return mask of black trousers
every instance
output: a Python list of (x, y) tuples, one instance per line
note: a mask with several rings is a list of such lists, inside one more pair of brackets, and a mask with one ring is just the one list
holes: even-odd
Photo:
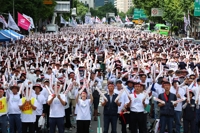
[(183, 121), (184, 133), (189, 133), (190, 130), (190, 133), (195, 133), (195, 120), (187, 120), (183, 119)]
[(132, 112), (131, 110), (130, 117), (131, 132), (132, 133), (137, 133), (137, 129), (139, 129), (139, 133), (147, 133), (146, 117), (146, 116), (147, 115), (142, 112)]
[[(35, 123), (33, 122), (27, 122), (29, 123), (22, 122), (22, 133), (31, 133), (35, 133)], [(29, 131), (30, 132), (28, 132), (28, 131)]]
[(65, 109), (65, 117), (66, 121), (65, 126), (67, 128), (71, 128), (72, 126), (70, 118), (70, 112), (71, 112), (70, 108), (66, 108), (68, 109)]
[(122, 128), (121, 129), (122, 133), (127, 133), (127, 129), (126, 128), (128, 117), (129, 116), (126, 112), (125, 114), (122, 115), (124, 116), (120, 115), (119, 114), (119, 119), (121, 123)]
[(47, 103), (46, 110), (47, 110), (46, 114), (47, 122), (46, 121), (47, 125), (47, 130), (49, 127), (49, 117), (50, 111), (50, 107)]
[(77, 120), (77, 133), (89, 133), (90, 120)]

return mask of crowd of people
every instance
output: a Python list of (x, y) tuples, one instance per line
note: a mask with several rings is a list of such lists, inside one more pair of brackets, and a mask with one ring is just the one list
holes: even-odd
[[(97, 117), (102, 113), (103, 117), (103, 133), (108, 133), (110, 123), (111, 125), (111, 133), (116, 133), (118, 132), (127, 133), (129, 129), (131, 133), (148, 133), (147, 129), (148, 115), (155, 120), (159, 119), (159, 128), (154, 128), (161, 133), (172, 132), (180, 133), (182, 125), (185, 133), (199, 133), (200, 113), (199, 105), (200, 85), (199, 71), (200, 67), (200, 46), (190, 41), (179, 40), (175, 38), (152, 33), (146, 33), (139, 30), (122, 28), (105, 25), (97, 25), (93, 27), (87, 26), (82, 26), (63, 28), (57, 33), (35, 33), (17, 41), (5, 45), (2, 43), (0, 49), (0, 75), (1, 79), (0, 96), (0, 125), (2, 133), (7, 133), (7, 127), (9, 121), (9, 133), (40, 133), (43, 125), (42, 120), (46, 118), (46, 127), (49, 133), (55, 133), (57, 128), (59, 133), (64, 133), (65, 129), (72, 130), (71, 117), (76, 121), (77, 133), (89, 133), (89, 130), (91, 121), (97, 121)], [(117, 131), (118, 118), (121, 124), (121, 131)], [(98, 112), (99, 105), (103, 106), (103, 112)], [(102, 89), (106, 92), (104, 95)], [(106, 80), (106, 84), (102, 83)], [(99, 100), (102, 96), (102, 101)]]

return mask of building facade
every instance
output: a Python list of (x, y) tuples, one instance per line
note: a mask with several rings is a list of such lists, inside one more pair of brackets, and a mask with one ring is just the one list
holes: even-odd
[(126, 13), (133, 5), (133, 4), (132, 0), (115, 0), (114, 3), (115, 8), (116, 7), (119, 12), (123, 12)]

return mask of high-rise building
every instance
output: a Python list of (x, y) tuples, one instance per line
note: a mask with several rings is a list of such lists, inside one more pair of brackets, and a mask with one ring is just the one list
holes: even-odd
[(132, 0), (115, 0), (114, 3), (115, 8), (116, 7), (119, 12), (123, 12), (126, 13), (130, 8), (131, 6), (132, 8), (133, 4)]
[(94, 8), (94, 0), (78, 0), (84, 4), (89, 6), (90, 8)]

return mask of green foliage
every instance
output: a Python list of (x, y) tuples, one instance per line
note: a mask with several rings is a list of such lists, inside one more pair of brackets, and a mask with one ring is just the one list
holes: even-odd
[(178, 31), (179, 27), (177, 26), (173, 26), (172, 28), (172, 32), (173, 30), (174, 32)]
[(78, 16), (83, 19), (85, 16), (85, 15), (89, 10), (90, 9), (83, 4), (84, 3), (78, 2), (77, 3), (77, 16)]
[(127, 16), (132, 16), (134, 11), (134, 7), (133, 7), (129, 8), (129, 9), (126, 13)]
[(163, 0), (163, 3), (160, 5), (162, 5), (161, 7), (164, 12), (163, 13), (163, 20), (164, 20), (171, 23), (175, 22), (179, 22), (183, 20), (183, 7), (182, 9), (180, 0)]
[(103, 5), (105, 6), (100, 7), (97, 9), (95, 9), (91, 8), (90, 11), (93, 17), (94, 16), (98, 16), (101, 20), (101, 18), (106, 17), (106, 13), (110, 13), (108, 12), (112, 13), (116, 13), (114, 14), (117, 15), (117, 10), (112, 3), (108, 3), (108, 4)]
[(124, 12), (121, 12), (117, 14), (119, 15), (121, 19), (123, 19), (127, 16), (126, 15)]
[[(27, 15), (32, 17), (35, 22), (36, 22), (40, 19), (45, 19), (53, 15), (54, 8), (56, 4), (55, 0), (53, 0), (53, 4), (51, 5), (45, 5), (43, 4), (43, 0), (14, 0), (15, 16), (15, 20), (17, 17), (17, 12), (23, 13)], [(2, 0), (0, 3), (3, 8), (0, 8), (0, 12), (8, 13), (9, 11), (12, 15), (13, 9), (13, 0)]]
[[(139, 8), (144, 9), (145, 13), (148, 17), (151, 20), (159, 22), (164, 21), (170, 22), (171, 23), (183, 21), (183, 18), (184, 12), (187, 13), (189, 9), (191, 16), (192, 16), (194, 8), (194, 0), (133, 0), (133, 1), (135, 8)], [(151, 8), (160, 8), (164, 11), (164, 15), (161, 17), (151, 17)]]

